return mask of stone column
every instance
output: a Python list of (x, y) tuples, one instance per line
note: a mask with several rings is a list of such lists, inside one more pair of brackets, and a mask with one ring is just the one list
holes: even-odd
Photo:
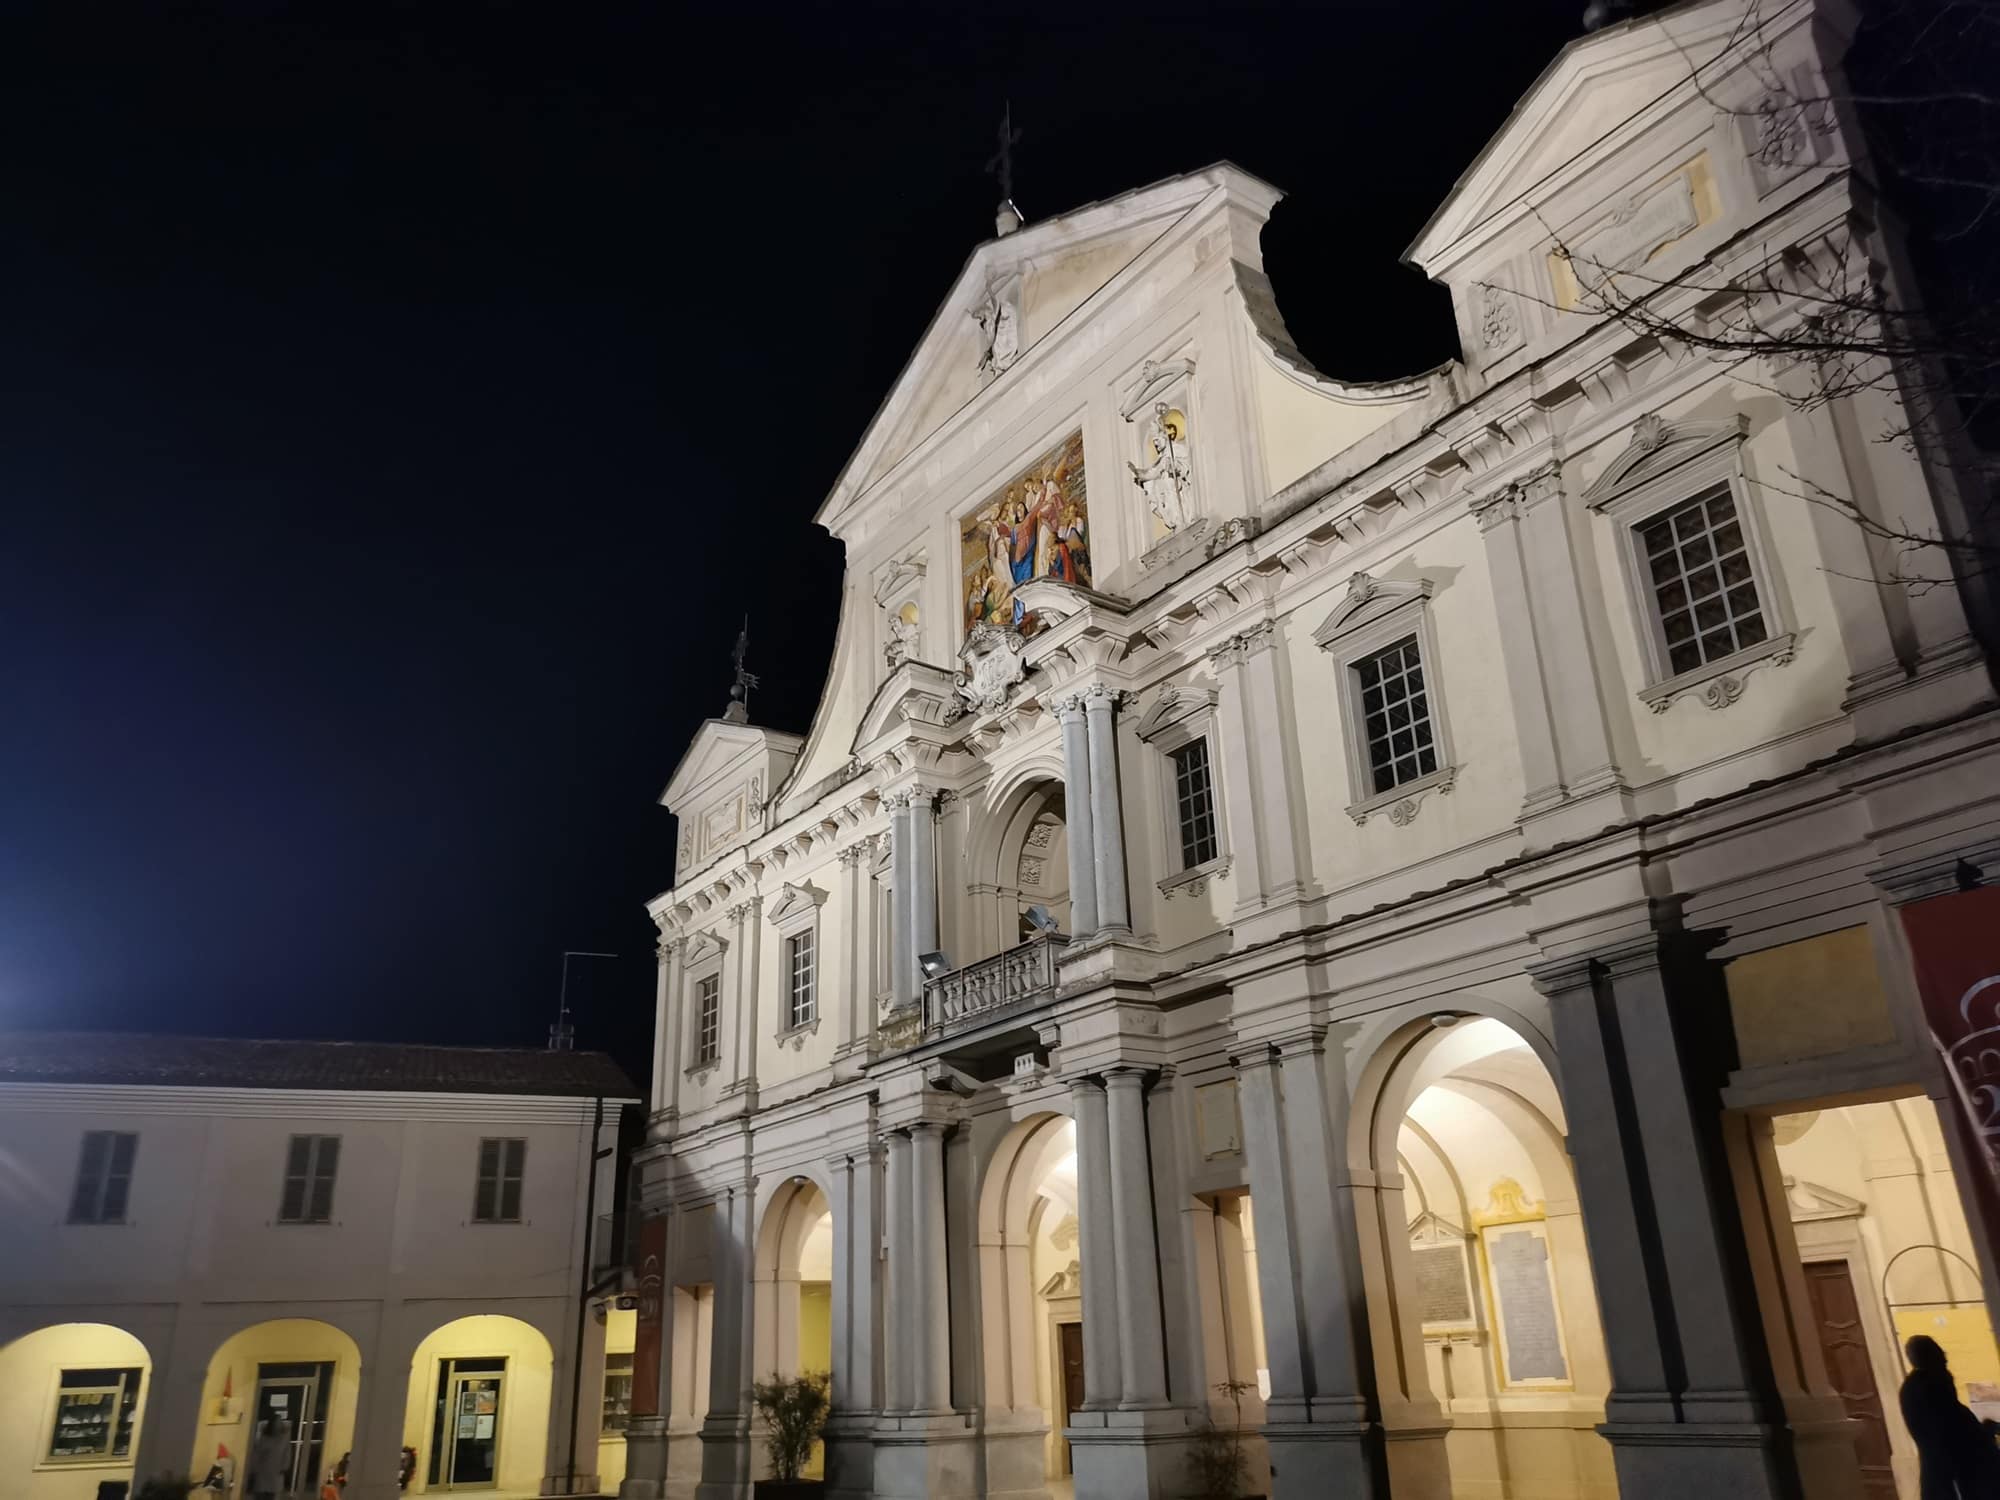
[(1389, 1494), (1382, 1434), (1364, 1378), (1369, 1369), (1365, 1299), (1351, 1202), (1336, 1199), (1335, 1184), (1346, 1180), (1345, 1163), (1334, 1148), (1321, 1030), (1312, 1028), (1263, 1044), (1237, 1058), (1247, 1167), (1257, 1231), (1258, 1280), (1271, 1386), (1264, 1431), (1271, 1452), (1273, 1500), (1296, 1500), (1333, 1493), (1384, 1500)]
[(1603, 1433), (1612, 1444), (1622, 1493), (1634, 1494), (1717, 1492), (1746, 1497), (1793, 1494), (1796, 1478), (1770, 1397), (1771, 1379), (1734, 1197), (1721, 1156), (1718, 1050), (1728, 1044), (1716, 1029), (1718, 1000), (1685, 957), (1675, 962), (1670, 986), (1661, 936), (1654, 934), (1596, 954), (1588, 967), (1573, 959), (1531, 970), (1551, 1001), (1585, 1232), (1601, 1300), (1612, 1383)]
[(1611, 744), (1592, 642), (1595, 638), (1586, 617), (1558, 467), (1550, 464), (1524, 477), (1517, 488), (1521, 517), (1521, 550), (1533, 631), (1541, 656), (1561, 780), (1570, 796), (1613, 788), (1621, 784)]
[(1117, 1405), (1122, 1396), (1122, 1382), (1112, 1209), (1112, 1170), (1107, 1098), (1103, 1085), (1095, 1078), (1077, 1078), (1070, 1083), (1078, 1161), (1078, 1212), (1086, 1395), (1085, 1410), (1099, 1410)]
[(912, 831), (913, 817), (907, 796), (895, 793), (888, 799), (891, 816), (890, 832), (893, 870), (891, 921), (892, 947), (890, 964), (893, 1007), (899, 1011), (917, 1003), (921, 994), (914, 924), (914, 893)]
[(751, 896), (727, 913), (735, 923), (736, 933), (733, 947), (737, 1033), (734, 1045), (729, 1049), (733, 1090), (755, 1086), (759, 1027), (761, 926), (761, 897)]
[(913, 1411), (927, 1415), (948, 1414), (952, 1408), (944, 1182), (943, 1125), (932, 1121), (919, 1121), (910, 1128), (912, 1173), (916, 1294), (914, 1298), (916, 1321), (913, 1340), (916, 1363)]
[(684, 992), (686, 939), (663, 937), (658, 948), (654, 1082), (651, 1110), (671, 1116), (677, 1115), (679, 1089), (686, 1060), (683, 1048), (686, 1002)]
[(925, 788), (912, 788), (911, 795), (909, 834), (911, 855), (911, 922), (912, 948), (910, 960), (916, 970), (918, 998), (922, 993), (922, 973), (916, 966), (919, 955), (937, 950), (939, 943), (939, 896), (937, 878), (936, 820), (934, 803), (935, 793)]
[(1167, 1405), (1165, 1355), (1151, 1179), (1151, 1164), (1144, 1113), (1144, 1080), (1136, 1070), (1120, 1069), (1109, 1073), (1106, 1083), (1112, 1198), (1112, 1219), (1121, 1380), (1120, 1408), (1143, 1409)]
[(1090, 748), (1084, 710), (1080, 696), (1070, 695), (1057, 701), (1056, 710), (1061, 727), (1065, 793), (1065, 816), (1069, 868), (1072, 938), (1086, 938), (1095, 932), (1099, 924)]
[(1237, 922), (1261, 913), (1272, 904), (1294, 901), (1311, 890), (1310, 844), (1305, 811), (1308, 804), (1282, 643), (1276, 622), (1264, 619), (1211, 651), (1222, 686), (1219, 702), (1222, 737), (1219, 771), (1227, 803), (1236, 900), (1233, 916)]
[(1117, 693), (1098, 683), (1085, 695), (1091, 808), (1091, 840), (1100, 931), (1129, 934), (1131, 930), (1123, 843), (1115, 717)]
[(860, 869), (867, 845), (863, 842), (842, 847), (837, 856), (842, 871), (840, 900), (841, 968), (844, 974), (843, 993), (834, 1007), (835, 1043), (836, 1055), (852, 1048), (860, 1031), (859, 1022), (864, 990), (860, 957), (865, 932)]
[(915, 1405), (913, 1299), (915, 1294), (911, 1141), (907, 1133), (898, 1130), (885, 1136), (886, 1155), (885, 1186), (888, 1250), (884, 1276), (884, 1330), (886, 1341), (884, 1407), (890, 1413), (906, 1413)]
[(830, 1329), (833, 1365), (832, 1407), (826, 1429), (825, 1481), (829, 1495), (860, 1500), (872, 1491), (872, 1431), (880, 1401), (877, 1377), (880, 1224), (877, 1217), (876, 1164), (872, 1149), (831, 1158), (828, 1167), (832, 1190), (833, 1251)]
[(749, 1232), (750, 1198), (747, 1186), (729, 1189), (714, 1203), (712, 1260), (715, 1294), (710, 1362), (709, 1410), (702, 1424), (702, 1477), (696, 1500), (746, 1500), (751, 1476), (750, 1430), (752, 1421), (746, 1392), (751, 1378), (749, 1341), (754, 1331), (749, 1314), (751, 1261)]
[(1513, 716), (1513, 733), (1521, 762), (1526, 793), (1521, 811), (1525, 815), (1561, 799), (1565, 795), (1552, 725), (1547, 685), (1543, 676), (1542, 650), (1536, 639), (1523, 551), (1518, 490), (1511, 486), (1471, 503), (1482, 533)]
[(1606, 1419), (1611, 1423), (1668, 1423), (1678, 1420), (1666, 1368), (1667, 1355), (1652, 1296), (1657, 1258), (1642, 1229), (1643, 1162), (1627, 1155), (1634, 1142), (1616, 1127), (1619, 1107), (1613, 1080), (1623, 1061), (1616, 1046), (1616, 1030), (1598, 996), (1593, 963), (1585, 956), (1532, 965), (1528, 971), (1538, 990), (1548, 999), (1562, 1075), (1563, 1106), (1569, 1123), (1568, 1145), (1585, 1214), (1585, 1238), (1603, 1312), (1602, 1321), (1611, 1380)]

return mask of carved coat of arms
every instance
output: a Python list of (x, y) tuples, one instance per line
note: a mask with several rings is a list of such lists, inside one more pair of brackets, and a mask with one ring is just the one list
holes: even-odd
[(1004, 706), (1010, 689), (1025, 678), (1024, 638), (1016, 629), (1001, 625), (982, 623), (973, 626), (960, 653), (961, 666), (956, 676), (956, 692), (974, 712), (988, 712)]

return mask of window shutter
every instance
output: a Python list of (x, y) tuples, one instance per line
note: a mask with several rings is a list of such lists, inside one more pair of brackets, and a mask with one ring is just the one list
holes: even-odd
[(317, 1137), (317, 1149), (313, 1175), (309, 1217), (314, 1223), (330, 1219), (332, 1199), (340, 1149), (340, 1138), (336, 1136)]
[(91, 1131), (84, 1134), (78, 1172), (69, 1215), (72, 1222), (95, 1222), (107, 1158), (108, 1133)]
[(125, 1218), (138, 1137), (131, 1133), (117, 1133), (110, 1136), (109, 1165), (99, 1206), (99, 1222), (121, 1223)]
[(504, 1170), (501, 1193), (500, 1218), (510, 1221), (520, 1220), (521, 1215), (522, 1183), (526, 1140), (517, 1138), (504, 1141)]

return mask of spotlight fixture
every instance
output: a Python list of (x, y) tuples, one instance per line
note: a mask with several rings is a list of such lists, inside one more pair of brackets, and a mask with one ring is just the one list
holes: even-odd
[(1036, 904), (1027, 908), (1024, 918), (1030, 925), (1043, 934), (1055, 934), (1059, 929), (1056, 921), (1045, 905)]
[(1456, 1013), (1440, 1012), (1429, 1016), (1429, 1022), (1435, 1029), (1447, 1029), (1456, 1025), (1463, 1018)]
[(951, 972), (953, 967), (947, 955), (941, 951), (926, 952), (919, 956), (919, 963), (925, 977), (934, 979)]

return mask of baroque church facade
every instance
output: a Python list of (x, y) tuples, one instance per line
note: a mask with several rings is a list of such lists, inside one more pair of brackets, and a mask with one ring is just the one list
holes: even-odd
[(624, 1496), (739, 1500), (766, 1471), (749, 1386), (776, 1373), (829, 1372), (833, 1409), (814, 1469), (838, 1497), (1181, 1496), (1200, 1453), (1238, 1434), (1249, 1493), (1304, 1496), (1915, 1496), (1915, 1454), (1894, 1410), (1901, 1337), (1937, 1330), (1972, 1401), (2000, 1396), (1987, 1304), (1995, 1280), (1976, 1187), (1986, 1167), (1927, 1033), (1912, 912), (1959, 900), (2000, 848), (2000, 711), (1958, 591), (1885, 586), (1877, 544), (1811, 484), (1911, 530), (1956, 512), (1950, 473), (1875, 433), (1870, 395), (1788, 400), (1813, 373), (1778, 362), (1723, 363), (1601, 311), (1590, 276), (1651, 285), (1666, 316), (1704, 317), (1677, 279), (1856, 263), (1893, 280), (1897, 249), (1867, 211), (1862, 146), (1841, 112), (1771, 103), (1774, 76), (1823, 97), (1846, 41), (1836, 6), (1711, 0), (1581, 38), (1552, 61), (1407, 254), (1452, 293), (1464, 357), (1403, 381), (1352, 385), (1315, 371), (1289, 342), (1258, 248), (1277, 190), (1227, 163), (1024, 227), (1010, 211), (971, 258), (817, 517), (847, 552), (839, 629), (824, 697), (804, 737), (754, 725), (740, 705), (702, 727), (663, 794), (680, 830), (675, 885), (650, 904), (661, 935), (651, 1124), (636, 1166), (641, 1300)]

